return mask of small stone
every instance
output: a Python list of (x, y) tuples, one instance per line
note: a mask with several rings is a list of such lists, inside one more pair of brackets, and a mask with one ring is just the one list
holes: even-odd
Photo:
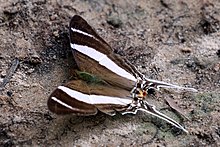
[(38, 53), (33, 49), (32, 49), (29, 51), (29, 55), (30, 59), (29, 58), (30, 63), (34, 64), (38, 64), (42, 63), (42, 61)]
[(59, 32), (58, 31), (54, 31), (53, 34), (56, 38), (57, 37), (59, 36)]
[(20, 94), (17, 95), (18, 98), (22, 98), (22, 95)]
[(116, 28), (117, 28), (121, 27), (122, 23), (122, 21), (118, 18), (120, 17), (115, 16), (111, 16), (107, 19), (107, 23), (111, 25)]
[(26, 72), (29, 74), (33, 73), (35, 69), (33, 68), (30, 69)]
[(4, 69), (1, 73), (1, 77), (3, 78), (7, 75), (5, 70)]
[(22, 86), (26, 88), (29, 88), (31, 86), (29, 84), (25, 83), (23, 83)]
[(53, 21), (57, 19), (58, 17), (56, 14), (51, 16), (50, 15), (50, 20)]
[(191, 53), (192, 51), (192, 49), (187, 47), (183, 48), (181, 48), (181, 51), (184, 53)]
[(35, 87), (42, 87), (38, 84), (40, 83), (32, 83), (32, 85), (30, 86)]
[(56, 55), (55, 55), (52, 57), (55, 61), (57, 59)]
[(216, 73), (217, 72), (220, 70), (220, 63), (218, 63), (214, 65), (213, 69)]
[(11, 6), (13, 7), (8, 7), (4, 8), (3, 13), (7, 15), (13, 15), (19, 12), (19, 10), (20, 12), (19, 7)]

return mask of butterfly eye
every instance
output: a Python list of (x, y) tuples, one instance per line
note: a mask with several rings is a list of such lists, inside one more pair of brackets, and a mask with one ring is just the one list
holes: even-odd
[(146, 97), (147, 96), (147, 92), (145, 91), (143, 91), (143, 97)]

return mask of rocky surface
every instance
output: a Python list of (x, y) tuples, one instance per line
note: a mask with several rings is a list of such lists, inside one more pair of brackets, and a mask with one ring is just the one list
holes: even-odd
[[(156, 1), (152, 0), (146, 1), (121, 0), (117, 1), (111, 0), (83, 0), (67, 1), (57, 0), (15, 0), (0, 0), (0, 122), (0, 146), (74, 146), (182, 146), (220, 146), (220, 42), (219, 24), (220, 18), (220, 2), (216, 0), (189, 0), (181, 1), (161, 0)], [(163, 91), (160, 97), (149, 98), (149, 102), (153, 103), (162, 112), (180, 122), (188, 129), (189, 135), (182, 132), (159, 119), (143, 113), (139, 113), (135, 116), (131, 115), (122, 116), (118, 115), (111, 117), (101, 113), (95, 116), (86, 117), (68, 116), (58, 116), (48, 111), (47, 104), (48, 95), (57, 87), (71, 78), (71, 71), (75, 69), (75, 63), (71, 54), (68, 37), (68, 25), (71, 18), (75, 14), (82, 15), (112, 47), (116, 53), (125, 57), (149, 78), (161, 80), (198, 89), (199, 93), (172, 93), (168, 91)], [(185, 115), (187, 119), (176, 114), (165, 102), (166, 97), (173, 100)]]

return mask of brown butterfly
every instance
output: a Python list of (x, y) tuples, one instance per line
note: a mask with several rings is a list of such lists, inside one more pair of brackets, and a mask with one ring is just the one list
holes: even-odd
[(147, 95), (153, 91), (162, 87), (165, 88), (174, 88), (197, 92), (192, 88), (187, 88), (178, 86), (160, 81), (148, 79), (126, 60), (122, 57), (114, 53), (112, 49), (96, 32), (82, 17), (75, 15), (70, 22), (70, 45), (72, 49), (74, 58), (81, 72), (78, 74), (84, 74), (88, 77), (87, 81), (79, 80), (74, 80), (69, 82), (62, 86), (59, 86), (50, 96), (48, 100), (48, 106), (49, 110), (57, 114), (69, 114), (71, 113), (77, 115), (95, 115), (99, 111), (114, 116), (118, 111), (122, 114), (130, 113), (135, 114), (138, 110), (146, 112), (160, 118), (181, 129), (186, 132), (188, 132), (181, 125), (174, 120), (156, 110), (155, 106), (148, 103), (146, 100)]

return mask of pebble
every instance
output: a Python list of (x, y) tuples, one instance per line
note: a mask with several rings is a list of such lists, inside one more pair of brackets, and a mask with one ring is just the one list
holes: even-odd
[(58, 15), (56, 14), (51, 16), (50, 17), (51, 22), (52, 21), (57, 19), (58, 17)]
[(4, 77), (8, 74), (6, 74), (6, 70), (4, 70), (2, 71), (0, 76), (3, 77)]
[(181, 48), (181, 51), (184, 53), (191, 53), (192, 52), (192, 48), (186, 47), (185, 48)]
[(29, 74), (33, 73), (35, 69), (33, 68), (30, 69), (26, 72)]
[(107, 19), (107, 23), (111, 25), (116, 28), (117, 28), (121, 27), (122, 23), (121, 19), (120, 19), (116, 16), (111, 16)]
[(213, 69), (216, 73), (217, 72), (220, 70), (220, 63), (218, 63), (214, 65)]

